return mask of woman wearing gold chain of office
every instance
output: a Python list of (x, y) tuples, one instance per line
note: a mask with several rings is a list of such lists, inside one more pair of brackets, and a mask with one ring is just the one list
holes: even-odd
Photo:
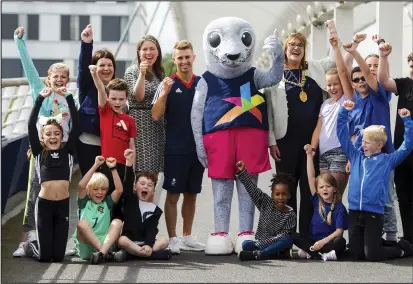
[[(276, 163), (276, 172), (285, 172), (294, 176), (296, 180), (295, 188), (300, 185), (300, 196), (299, 229), (300, 234), (308, 235), (313, 209), (311, 201), (306, 168), (306, 156), (303, 146), (311, 142), (312, 135), (317, 123), (320, 110), (323, 100), (323, 93), (326, 89), (326, 83), (325, 74), (329, 69), (334, 68), (336, 64), (333, 50), (331, 49), (328, 57), (318, 60), (306, 60), (307, 38), (300, 33), (293, 33), (284, 42), (285, 63), (284, 68), (284, 77), (280, 84), (265, 90), (268, 108), (270, 130), (269, 135), (270, 152)], [(292, 190), (289, 204), (297, 214), (297, 190)], [(318, 150), (313, 158), (317, 176), (319, 172)], [(352, 56), (346, 52), (344, 58), (346, 65), (351, 68)], [(330, 32), (335, 32), (334, 26), (329, 25)], [(285, 108), (285, 98), (287, 102), (287, 108)], [(282, 110), (280, 104), (284, 106)]]

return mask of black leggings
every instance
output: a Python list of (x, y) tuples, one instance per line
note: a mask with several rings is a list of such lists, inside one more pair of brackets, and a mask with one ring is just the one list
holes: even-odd
[(303, 237), (302, 234), (300, 234), (293, 232), (292, 235), (294, 244), (298, 247), (306, 252), (315, 258), (318, 258), (319, 256), (318, 252), (323, 253), (327, 253), (333, 250), (335, 250), (335, 252), (338, 259), (344, 252), (346, 248), (346, 240), (342, 237), (338, 238), (334, 238), (334, 239), (327, 243), (318, 251), (311, 251), (309, 247), (313, 246), (316, 241), (311, 239), (307, 237)]
[(350, 252), (354, 260), (361, 260), (366, 259), (369, 261), (382, 261), (394, 258), (399, 258), (402, 252), (401, 248), (397, 246), (388, 247), (384, 247), (381, 245), (382, 241), (381, 237), (383, 228), (383, 214), (374, 213), (370, 212), (349, 210), (349, 242)]
[(82, 176), (84, 176), (90, 169), (93, 165), (94, 165), (96, 156), (100, 156), (101, 154), (101, 146), (91, 145), (81, 142), (79, 138), (77, 141), (76, 148), (77, 159), (78, 163)]
[(396, 187), (396, 191), (398, 199), (403, 231), (404, 238), (411, 243), (413, 243), (413, 164), (413, 160), (408, 157), (402, 164), (395, 169), (395, 175), (394, 179)]
[(38, 197), (35, 208), (36, 225), (38, 240), (38, 245), (33, 248), (33, 257), (42, 262), (59, 262), (63, 260), (65, 253), (68, 235), (69, 223), (69, 218), (70, 198), (62, 200), (54, 201)]

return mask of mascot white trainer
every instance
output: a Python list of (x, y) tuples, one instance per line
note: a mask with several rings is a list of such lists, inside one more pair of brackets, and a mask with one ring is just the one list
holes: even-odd
[[(257, 185), (259, 174), (271, 169), (268, 150), (268, 126), (267, 103), (263, 94), (258, 90), (278, 84), (282, 79), (284, 67), (284, 57), (283, 48), (276, 31), (269, 37), (265, 39), (263, 48), (269, 51), (273, 56), (272, 68), (265, 71), (252, 67), (253, 53), (256, 41), (256, 36), (252, 27), (248, 22), (242, 19), (233, 17), (223, 17), (210, 22), (203, 33), (203, 48), (205, 56), (207, 70), (202, 76), (197, 86), (191, 113), (191, 121), (199, 160), (208, 171), (208, 175), (211, 179), (214, 199), (214, 232), (208, 238), (204, 254), (211, 255), (225, 255), (233, 253), (234, 247), (229, 231), (231, 207), (237, 162), (243, 160), (253, 180)], [(236, 181), (238, 197), (239, 227), (234, 251), (238, 253), (244, 240), (254, 240), (253, 228), (255, 207), (252, 201), (241, 182)]]

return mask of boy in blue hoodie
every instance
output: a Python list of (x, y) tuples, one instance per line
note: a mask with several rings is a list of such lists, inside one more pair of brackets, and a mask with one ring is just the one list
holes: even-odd
[(340, 110), (337, 123), (337, 135), (344, 152), (351, 162), (352, 167), (350, 175), (348, 194), (349, 208), (349, 241), (351, 254), (356, 260), (365, 259), (369, 261), (382, 261), (393, 258), (413, 255), (413, 249), (407, 241), (400, 239), (397, 246), (387, 247), (381, 246), (381, 237), (383, 226), (384, 207), (388, 198), (388, 186), (391, 171), (404, 160), (413, 149), (413, 124), (409, 110), (401, 108), (398, 112), (404, 123), (405, 130), (403, 143), (397, 150), (390, 154), (386, 154), (381, 152), (387, 140), (386, 126), (378, 125), (372, 125), (364, 129), (362, 140), (362, 150), (358, 150), (352, 143), (347, 125), (350, 112), (354, 107), (354, 101), (345, 101), (343, 106)]

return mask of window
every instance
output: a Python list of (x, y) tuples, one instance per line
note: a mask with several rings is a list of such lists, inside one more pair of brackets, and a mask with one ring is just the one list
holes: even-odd
[(76, 16), (66, 15), (61, 15), (61, 40), (80, 40), (80, 35), (83, 29), (88, 25), (90, 20), (88, 16), (80, 16), (74, 15)]
[(1, 61), (1, 70), (2, 78), (17, 78), (24, 77), (23, 69), (21, 63), (20, 59), (12, 59), (2, 58)]
[(16, 14), (2, 14), (1, 17), (1, 26), (2, 39), (12, 39), (14, 38), (14, 34), (13, 31), (19, 26), (18, 19), (18, 15)]
[(130, 63), (130, 61), (124, 61), (116, 60), (116, 72), (115, 77), (123, 79), (124, 77), (125, 71), (127, 66), (125, 65)]
[(28, 31), (27, 36), (29, 40), (39, 40), (39, 15), (35, 14), (29, 14), (27, 19), (28, 23), (27, 27)]
[(50, 66), (55, 63), (59, 62), (63, 62), (63, 59), (57, 59), (53, 60), (45, 59), (33, 59), (33, 62), (38, 72), (40, 77), (45, 77), (47, 76), (47, 72)]
[(119, 41), (121, 38), (122, 33), (125, 28), (129, 18), (128, 16), (102, 16), (102, 41)]

